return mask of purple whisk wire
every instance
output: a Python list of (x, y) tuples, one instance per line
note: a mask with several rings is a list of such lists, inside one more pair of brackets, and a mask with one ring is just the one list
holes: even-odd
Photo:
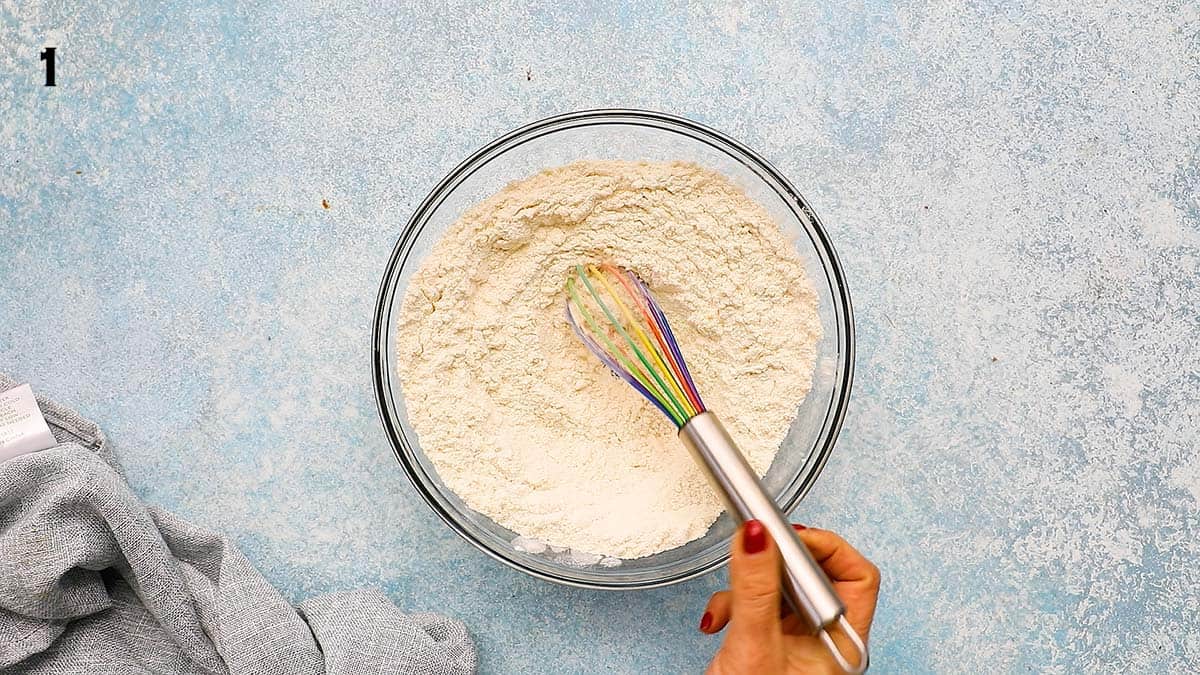
[(680, 427), (705, 409), (685, 364), (677, 341), (663, 311), (645, 284), (634, 273), (609, 263), (597, 265), (577, 265), (567, 281), (566, 317), (576, 335), (599, 360)]
[(618, 377), (630, 385), (664, 414), (668, 417), (672, 417), (671, 413), (640, 383), (614, 360), (608, 354), (603, 348), (580, 328), (572, 314), (569, 305), (565, 308), (566, 318), (574, 333), (587, 348)]
[(660, 324), (663, 334), (676, 363), (682, 372), (682, 383), (687, 387), (698, 406), (697, 414), (706, 410), (698, 391), (693, 382), (691, 375), (666, 316), (650, 291), (636, 274), (629, 274), (633, 281), (641, 292), (656, 321)]

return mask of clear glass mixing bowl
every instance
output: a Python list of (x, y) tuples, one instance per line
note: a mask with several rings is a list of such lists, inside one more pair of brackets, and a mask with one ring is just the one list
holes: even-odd
[(385, 431), (404, 470), (427, 503), (454, 531), (489, 555), (528, 574), (559, 583), (601, 589), (647, 588), (674, 583), (715, 570), (727, 561), (729, 540), (736, 525), (724, 514), (703, 537), (677, 548), (639, 559), (599, 561), (562, 550), (513, 543), (518, 535), (469, 508), (442, 483), (411, 428), (396, 373), (396, 324), (406, 286), (436, 240), (468, 208), (515, 181), (544, 169), (582, 159), (687, 160), (721, 172), (766, 208), (794, 242), (817, 293), (824, 337), (818, 347), (813, 385), (763, 482), (785, 512), (789, 512), (814, 484), (836, 440), (846, 408), (852, 380), (854, 342), (851, 304), (842, 269), (823, 226), (798, 191), (769, 163), (739, 142), (690, 120), (660, 113), (632, 110), (592, 110), (556, 116), (508, 133), (474, 153), (446, 176), (421, 203), (402, 232), (387, 265), (378, 298), (373, 333), (373, 372), (377, 403)]

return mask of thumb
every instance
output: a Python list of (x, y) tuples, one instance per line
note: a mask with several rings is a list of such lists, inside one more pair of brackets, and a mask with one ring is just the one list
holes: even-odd
[(744, 523), (733, 544), (730, 571), (730, 587), (732, 596), (730, 638), (750, 639), (761, 642), (781, 635), (780, 608), (781, 604), (780, 585), (781, 564), (777, 548), (763, 524), (755, 519)]

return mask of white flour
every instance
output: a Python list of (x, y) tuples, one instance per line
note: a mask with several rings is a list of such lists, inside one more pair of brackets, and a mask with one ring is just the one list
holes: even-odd
[(703, 535), (724, 508), (677, 438), (674, 425), (624, 383), (612, 376), (576, 339), (564, 319), (564, 281), (575, 263), (608, 259), (637, 271), (649, 284), (669, 318), (706, 406), (719, 414), (757, 472), (765, 473), (811, 384), (816, 345), (821, 335), (816, 298), (797, 253), (768, 213), (720, 175), (691, 164), (590, 161), (550, 170), (514, 183), (471, 209), (443, 235), (408, 286), (401, 314), (397, 344), (400, 377), (410, 420), (441, 479), (472, 508), (514, 531), (559, 547), (631, 559), (673, 548)]

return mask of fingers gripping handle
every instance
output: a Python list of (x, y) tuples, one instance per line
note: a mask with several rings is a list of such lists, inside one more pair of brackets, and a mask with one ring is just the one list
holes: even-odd
[[(710, 481), (722, 496), (730, 512), (742, 522), (753, 518), (762, 522), (779, 549), (783, 563), (783, 593), (793, 609), (822, 640), (843, 669), (853, 673), (862, 673), (867, 667), (867, 650), (859, 637), (844, 619), (845, 606), (834, 591), (828, 579), (769, 495), (716, 416), (709, 411), (691, 418), (680, 430), (679, 436), (694, 458), (706, 471)], [(828, 631), (837, 623), (859, 653), (856, 665), (852, 666), (838, 649)]]
[(756, 519), (763, 523), (780, 551), (784, 569), (784, 592), (801, 618), (805, 619), (814, 634), (821, 628), (835, 622), (846, 609), (823, 572), (762, 486), (756, 474), (738, 450), (720, 422), (712, 413), (703, 413), (692, 418), (681, 430), (680, 435), (685, 444), (708, 473), (711, 481), (723, 496), (730, 511), (741, 521)]

